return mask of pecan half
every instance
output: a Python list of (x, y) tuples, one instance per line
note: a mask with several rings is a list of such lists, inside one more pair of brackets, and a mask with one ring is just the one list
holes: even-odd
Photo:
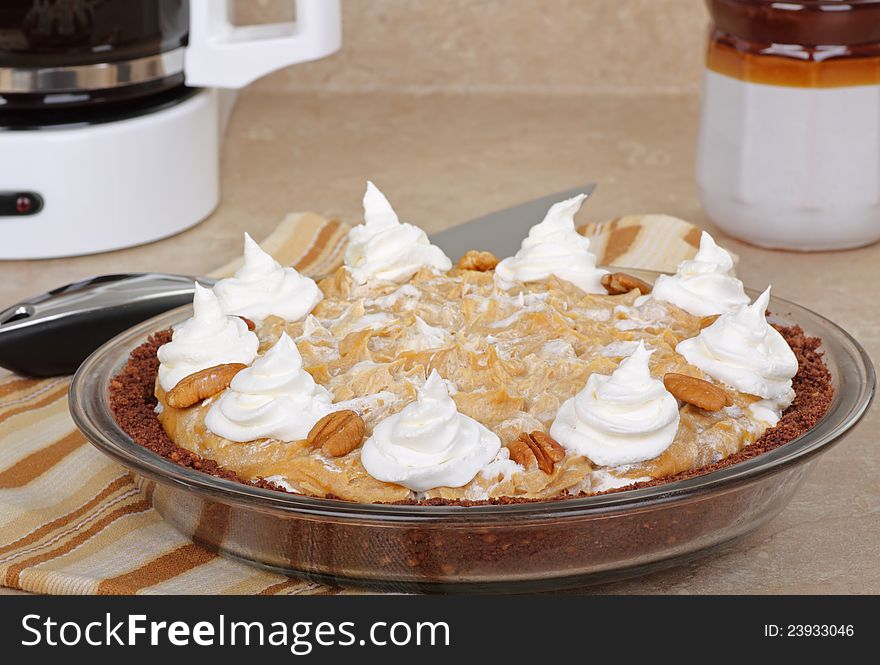
[(527, 469), (535, 466), (546, 474), (552, 474), (556, 462), (561, 461), (565, 456), (565, 451), (560, 444), (542, 431), (534, 431), (530, 433), (521, 433), (519, 437), (508, 445), (510, 458)]
[(498, 258), (490, 252), (486, 251), (470, 250), (458, 262), (457, 267), (462, 270), (467, 270), (485, 272), (494, 269), (499, 262)]
[(228, 363), (207, 368), (194, 373), (187, 376), (177, 383), (165, 396), (165, 401), (171, 408), (187, 408), (226, 389), (235, 375), (248, 366), (240, 363)]
[(601, 279), (602, 286), (605, 287), (609, 295), (620, 295), (628, 293), (637, 288), (643, 296), (652, 292), (652, 286), (646, 282), (634, 276), (621, 272), (605, 274)]
[(710, 326), (716, 322), (720, 315), (714, 315), (706, 316), (701, 318), (699, 324), (700, 330), (704, 329)]
[(365, 432), (365, 425), (363, 420), (355, 411), (343, 410), (331, 413), (319, 420), (312, 428), (307, 437), (307, 442), (316, 448), (320, 447), (327, 456), (334, 457), (339, 457), (347, 454), (359, 446), (363, 439)]
[(707, 411), (717, 411), (726, 406), (730, 406), (733, 402), (729, 394), (722, 389), (702, 379), (678, 373), (667, 373), (663, 378), (664, 386), (673, 396), (682, 401), (691, 404)]
[(238, 319), (239, 317), (246, 325), (249, 331), (253, 331), (254, 330), (256, 326), (254, 322), (250, 319), (244, 316), (238, 315)]

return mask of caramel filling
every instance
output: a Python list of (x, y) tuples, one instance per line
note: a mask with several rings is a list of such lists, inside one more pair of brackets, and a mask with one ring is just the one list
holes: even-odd
[[(554, 278), (507, 293), (495, 290), (492, 273), (456, 270), (442, 276), (423, 270), (406, 285), (380, 284), (356, 287), (343, 269), (319, 284), (326, 298), (315, 308), (312, 323), (291, 323), (271, 317), (256, 329), (263, 353), (284, 331), (296, 341), (307, 371), (334, 394), (336, 403), (354, 399), (345, 407), (361, 413), (368, 436), (376, 424), (415, 399), (416, 387), (433, 368), (458, 388), (453, 396), (459, 411), (475, 419), (496, 433), (506, 447), (524, 432), (547, 431), (562, 403), (579, 392), (592, 372), (610, 374), (639, 339), (655, 350), (651, 360), (651, 372), (659, 378), (670, 372), (702, 376), (673, 350), (679, 341), (698, 334), (700, 319), (670, 305), (654, 302), (639, 308), (633, 306), (639, 291), (618, 295), (588, 295)], [(332, 495), (356, 501), (385, 502), (412, 498), (407, 488), (371, 478), (360, 463), (360, 446), (339, 457), (329, 457), (305, 441), (287, 442), (266, 439), (236, 444), (207, 431), (204, 420), (216, 397), (181, 410), (169, 406), (162, 390), (157, 388), (161, 421), (169, 437), (179, 445), (216, 462), (247, 480), (279, 476), (300, 493), (319, 496)], [(756, 440), (766, 428), (749, 418), (747, 406), (757, 398), (734, 393), (732, 408), (709, 413), (688, 405), (681, 409), (681, 425), (672, 445), (660, 457), (632, 466), (599, 469), (621, 486), (646, 478), (659, 478), (702, 466), (729, 456)], [(569, 453), (547, 470), (501, 463), (491, 466), (462, 488), (443, 487), (428, 491), (425, 498), (476, 499), (501, 496), (547, 498), (570, 492), (597, 490), (590, 477), (595, 467), (586, 458)], [(416, 316), (435, 330), (436, 339), (428, 339)]]

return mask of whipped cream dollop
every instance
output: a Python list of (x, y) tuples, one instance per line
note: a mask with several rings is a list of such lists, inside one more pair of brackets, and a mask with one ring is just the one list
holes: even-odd
[(363, 201), (365, 222), (352, 228), (348, 236), (348, 246), (343, 260), (356, 284), (363, 284), (372, 279), (402, 283), (421, 269), (426, 267), (442, 272), (448, 271), (452, 266), (451, 261), (440, 248), (430, 243), (425, 232), (412, 224), (401, 223), (387, 199), (372, 182), (368, 182)]
[(707, 316), (731, 311), (742, 305), (748, 304), (750, 298), (745, 294), (742, 282), (732, 275), (734, 263), (731, 255), (725, 250), (719, 247), (708, 233), (704, 231), (701, 236), (700, 247), (693, 259), (680, 262), (675, 275), (661, 275), (656, 279), (650, 297), (671, 303), (695, 316)]
[(259, 342), (257, 337), (240, 318), (225, 315), (213, 291), (196, 283), (193, 304), (194, 315), (179, 325), (175, 326), (171, 341), (158, 348), (157, 355), (159, 362), (158, 377), (161, 387), (166, 391), (171, 390), (180, 380), (193, 373), (219, 364), (232, 363), (250, 364), (256, 356)]
[(797, 358), (781, 334), (767, 322), (765, 314), (769, 301), (770, 287), (752, 303), (721, 315), (713, 324), (703, 329), (698, 336), (684, 340), (676, 346), (676, 352), (683, 356), (689, 363), (698, 367), (712, 377), (741, 392), (771, 400), (768, 404), (774, 410), (780, 411), (789, 405), (794, 397), (791, 380), (798, 370)]
[(550, 435), (568, 450), (587, 457), (595, 464), (603, 466), (616, 466), (648, 460), (658, 456), (672, 443), (677, 431), (680, 417), (677, 400), (665, 388), (662, 382), (652, 377), (649, 370), (649, 359), (652, 353), (641, 342), (629, 357), (625, 358), (611, 375), (591, 374), (584, 388), (563, 404), (550, 428)]
[(215, 284), (214, 291), (225, 313), (244, 316), (256, 320), (262, 320), (271, 315), (277, 316), (289, 322), (297, 321), (308, 315), (323, 298), (323, 294), (313, 280), (290, 267), (283, 267), (257, 244), (246, 232), (244, 238), (244, 262), (232, 277), (223, 279)]
[(748, 412), (752, 419), (769, 427), (773, 427), (777, 425), (781, 417), (782, 412), (793, 402), (796, 395), (794, 389), (789, 389), (789, 391), (775, 398), (769, 398), (756, 401), (748, 406)]
[(555, 204), (550, 208), (542, 222), (532, 227), (517, 254), (501, 261), (495, 268), (496, 281), (501, 288), (508, 289), (516, 284), (541, 281), (552, 275), (575, 285), (586, 293), (607, 293), (600, 281), (607, 271), (596, 268), (596, 256), (590, 250), (590, 240), (576, 231), (574, 216), (586, 198), (584, 193), (572, 198)]
[(249, 367), (236, 374), (227, 390), (212, 405), (205, 419), (206, 428), (215, 434), (231, 441), (242, 442), (268, 438), (284, 441), (304, 440), (316, 422), (333, 410), (331, 393), (321, 386), (303, 369), (301, 356), (295, 344), (284, 332), (277, 342)]
[(419, 391), (417, 400), (409, 404), (399, 412), (379, 422), (361, 451), (361, 460), (366, 471), (377, 480), (400, 484), (418, 493), (439, 487), (460, 487), (471, 481), (481, 469), (494, 460), (500, 449), (500, 438), (472, 418), (459, 413), (445, 382), (434, 369)]

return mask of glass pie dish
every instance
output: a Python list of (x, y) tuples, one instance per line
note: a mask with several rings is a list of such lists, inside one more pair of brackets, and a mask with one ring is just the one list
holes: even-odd
[[(844, 436), (864, 414), (875, 392), (874, 368), (863, 348), (846, 332), (827, 319), (796, 304), (773, 297), (771, 322), (802, 327), (807, 334), (821, 339), (835, 394), (827, 414), (808, 432), (772, 450), (719, 470), (659, 485), (601, 495), (505, 505), (464, 506), (368, 504), (283, 493), (238, 483), (177, 465), (134, 442), (116, 423), (109, 406), (108, 387), (133, 350), (152, 334), (188, 317), (190, 307), (176, 309), (144, 322), (109, 341), (85, 361), (75, 375), (70, 390), (70, 409), (75, 423), (93, 445), (126, 468), (165, 520), (198, 543), (225, 555), (278, 572), (329, 584), (362, 586), (389, 591), (520, 592), (568, 588), (644, 573), (702, 555), (761, 526), (782, 510), (821, 455)], [(657, 273), (630, 271), (652, 282)]]

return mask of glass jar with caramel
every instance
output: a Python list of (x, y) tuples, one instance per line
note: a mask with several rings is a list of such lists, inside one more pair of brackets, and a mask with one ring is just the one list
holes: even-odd
[(708, 46), (697, 167), (697, 179), (703, 204), (712, 221), (731, 235), (764, 247), (804, 250), (844, 249), (880, 240), (880, 0), (798, 0), (779, 2), (764, 0), (707, 0), (713, 23)]

